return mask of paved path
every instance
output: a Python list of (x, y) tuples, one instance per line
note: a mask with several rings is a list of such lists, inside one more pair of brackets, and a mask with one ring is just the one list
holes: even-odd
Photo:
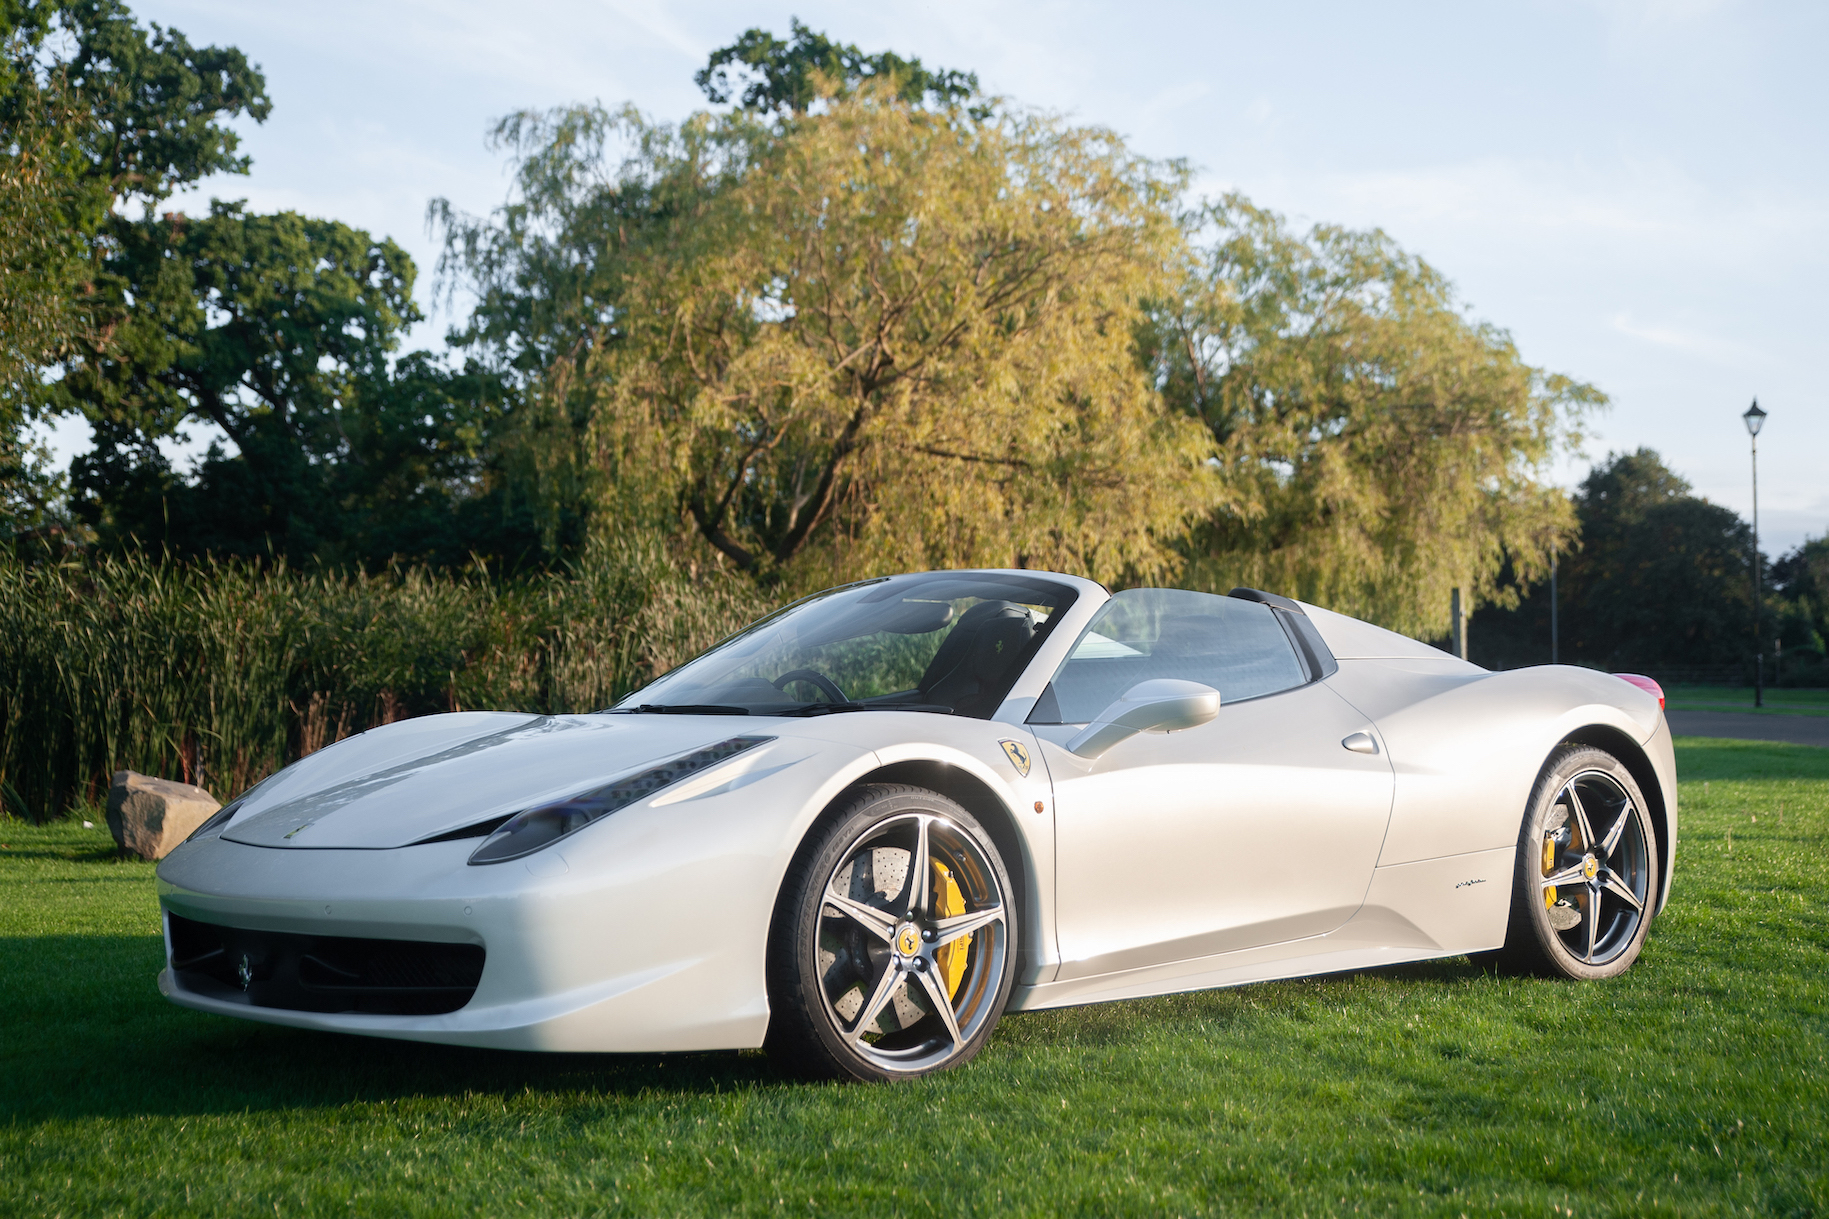
[(1666, 714), (1674, 735), (1774, 741), (1829, 747), (1829, 716), (1764, 715), (1748, 713), (1670, 710)]

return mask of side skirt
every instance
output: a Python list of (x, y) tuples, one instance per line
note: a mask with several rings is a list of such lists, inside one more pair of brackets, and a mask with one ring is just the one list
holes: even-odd
[(1167, 994), (1369, 968), (1466, 954), (1498, 947), (1505, 941), (1515, 847), (1502, 848), (1376, 868), (1363, 905), (1343, 926), (1327, 934), (1172, 963), (1016, 988), (1009, 1010), (1032, 1010)]

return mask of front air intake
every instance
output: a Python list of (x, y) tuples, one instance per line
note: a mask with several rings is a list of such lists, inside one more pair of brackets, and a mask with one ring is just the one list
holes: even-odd
[(171, 913), (168, 918), (172, 974), (178, 985), (193, 994), (260, 1007), (323, 1013), (357, 1012), (398, 1015), (432, 1015), (456, 1011), (469, 1002), (479, 984), (486, 953), (480, 945), (311, 935), (250, 930), (201, 922)]

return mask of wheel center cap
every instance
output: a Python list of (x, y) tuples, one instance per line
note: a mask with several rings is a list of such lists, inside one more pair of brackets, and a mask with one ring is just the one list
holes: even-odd
[(1582, 869), (1584, 877), (1591, 880), (1597, 876), (1600, 866), (1598, 859), (1593, 854), (1589, 854), (1584, 857)]
[(904, 925), (898, 930), (895, 939), (896, 947), (903, 956), (912, 957), (918, 953), (921, 945), (921, 937), (918, 929), (912, 922)]

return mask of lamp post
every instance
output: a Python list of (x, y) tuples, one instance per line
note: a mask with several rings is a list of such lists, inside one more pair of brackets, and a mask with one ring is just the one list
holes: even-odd
[(1752, 572), (1753, 578), (1753, 635), (1755, 647), (1755, 708), (1763, 707), (1763, 652), (1761, 647), (1760, 628), (1762, 591), (1761, 564), (1758, 535), (1757, 466), (1757, 438), (1767, 414), (1758, 404), (1755, 397), (1750, 408), (1742, 416), (1751, 440), (1753, 510), (1752, 514), (1753, 536)]

